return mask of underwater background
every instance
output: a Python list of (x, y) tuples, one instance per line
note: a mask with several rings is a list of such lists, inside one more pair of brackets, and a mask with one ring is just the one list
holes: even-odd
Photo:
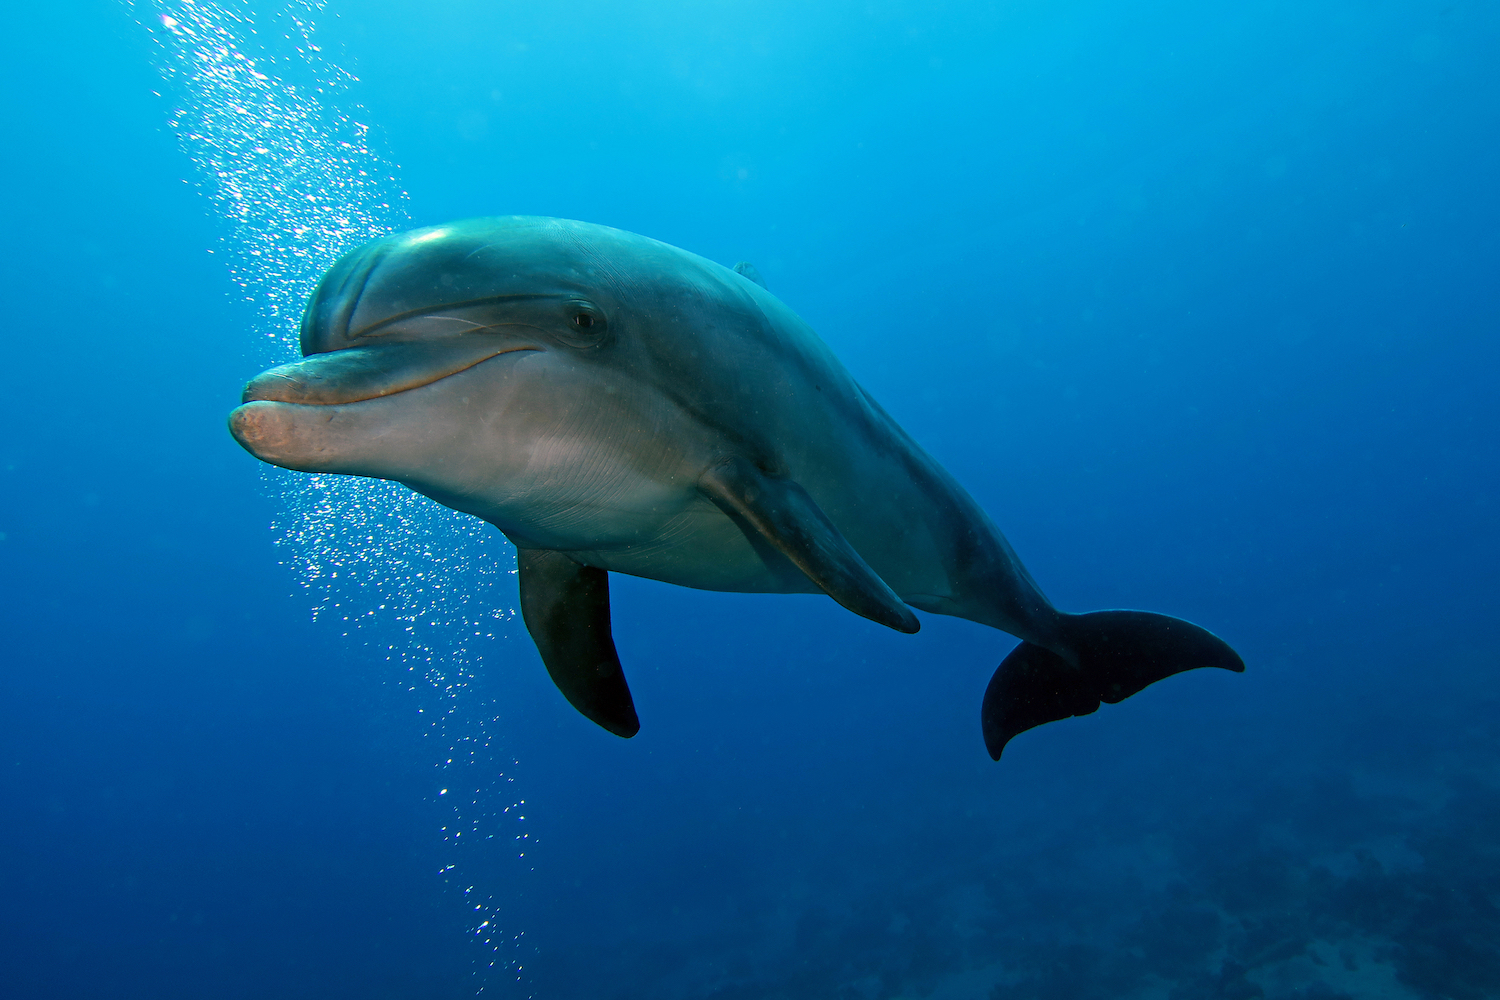
[[(961, 1000), (1484, 998), (1500, 996), (1500, 472), (1500, 8), (1486, 2), (1063, 0), (1002, 3), (383, 0), (278, 6), (68, 0), (10, 9), (0, 39), (5, 389), (0, 398), (0, 989), (5, 998), (458, 998)], [(992, 764), (979, 737), (979, 698), (1012, 639), (971, 623), (925, 615), (920, 636), (899, 636), (819, 598), (713, 594), (614, 576), (614, 632), (643, 720), (641, 735), (622, 742), (578, 716), (553, 689), (517, 616), (513, 553), (498, 533), (388, 485), (270, 471), (236, 446), (224, 424), (246, 378), (283, 359), (310, 284), (342, 250), (393, 229), (489, 214), (559, 215), (633, 230), (728, 264), (749, 259), (871, 392), (989, 511), (1053, 601), (1068, 611), (1135, 606), (1199, 621), (1239, 649), (1248, 672), (1192, 671), (1100, 712), (1024, 733)]]

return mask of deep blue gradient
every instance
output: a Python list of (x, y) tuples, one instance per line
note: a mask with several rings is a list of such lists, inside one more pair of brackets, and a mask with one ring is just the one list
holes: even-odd
[(309, 616), (309, 600), (270, 543), (277, 501), (223, 424), (257, 362), (251, 315), (211, 250), (223, 232), (172, 133), (146, 34), (117, 2), (78, 0), (13, 12), (0, 38), (5, 388), (0, 412), (0, 996), (19, 998), (456, 998), (475, 994), (572, 1000), (1290, 998), (1500, 996), (1499, 478), (1496, 443), (1500, 388), (1500, 12), (1485, 2), (983, 3), (338, 2), (318, 18), (324, 50), (361, 79), (352, 91), (400, 172), (416, 225), (482, 214), (555, 214), (639, 231), (728, 264), (750, 259), (869, 389), (989, 510), (1053, 601), (1068, 611), (1134, 606), (1195, 619), (1235, 644), (1250, 670), (1177, 676), (1114, 708), (1022, 735), (994, 765), (979, 740), (978, 701), (1011, 639), (976, 625), (925, 615), (920, 636), (898, 636), (818, 598), (709, 594), (614, 577), (615, 632), (645, 728), (622, 742), (583, 721), (554, 692), (520, 629), (486, 649), (473, 700), (492, 700), (536, 844), (520, 865), (508, 845), (476, 860), (525, 934), (521, 976), (483, 974), (464, 905), (435, 874), (450, 857), (417, 704), (362, 647)]

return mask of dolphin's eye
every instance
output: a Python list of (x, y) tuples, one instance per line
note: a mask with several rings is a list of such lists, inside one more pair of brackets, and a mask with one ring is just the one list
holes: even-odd
[(579, 348), (594, 348), (604, 341), (607, 330), (608, 320), (605, 313), (594, 303), (586, 300), (574, 299), (566, 302), (563, 316), (564, 322), (563, 328), (557, 332), (558, 338), (568, 345)]

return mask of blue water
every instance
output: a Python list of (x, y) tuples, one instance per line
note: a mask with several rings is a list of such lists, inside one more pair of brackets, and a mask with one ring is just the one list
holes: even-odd
[[(294, 131), (260, 121), (298, 93), (324, 116), (297, 127), (307, 142), (369, 136), (327, 179), (370, 165), (364, 187), (318, 189), (346, 221), (293, 241), (285, 227), (313, 210), (272, 188), (230, 129), (189, 136), (210, 101), (179, 69), (196, 48), (162, 28), (163, 5), (77, 0), (13, 10), (0, 37), (5, 387), (0, 406), (0, 987), (5, 998), (434, 998), (966, 1000), (1481, 998), (1500, 996), (1500, 594), (1496, 435), (1500, 377), (1500, 10), (1481, 2), (1010, 3), (334, 2), (291, 32), (279, 9), (216, 5), (270, 81), (254, 127), (285, 143)], [(223, 429), (244, 380), (278, 359), (307, 284), (359, 232), (512, 212), (583, 219), (650, 235), (727, 264), (749, 259), (895, 417), (989, 509), (1054, 603), (1073, 611), (1135, 606), (1198, 620), (1237, 646), (1247, 673), (1189, 672), (1097, 714), (1025, 733), (993, 764), (979, 739), (978, 701), (1010, 638), (970, 623), (924, 615), (921, 635), (901, 637), (818, 598), (709, 594), (615, 576), (614, 629), (645, 728), (624, 742), (582, 720), (553, 690), (518, 620), (509, 547), (494, 533), (382, 490), (266, 472)], [(205, 162), (216, 148), (256, 191), (238, 218)]]

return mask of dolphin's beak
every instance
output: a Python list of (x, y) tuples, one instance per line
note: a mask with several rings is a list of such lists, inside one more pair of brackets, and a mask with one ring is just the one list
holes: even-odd
[(480, 335), (449, 340), (392, 342), (311, 355), (301, 361), (270, 369), (247, 383), (242, 404), (230, 413), (229, 428), (234, 438), (257, 458), (279, 466), (310, 471), (324, 470), (351, 445), (339, 430), (353, 412), (346, 404), (372, 401), (427, 385), (463, 371), (501, 354), (540, 348), (500, 336)]

